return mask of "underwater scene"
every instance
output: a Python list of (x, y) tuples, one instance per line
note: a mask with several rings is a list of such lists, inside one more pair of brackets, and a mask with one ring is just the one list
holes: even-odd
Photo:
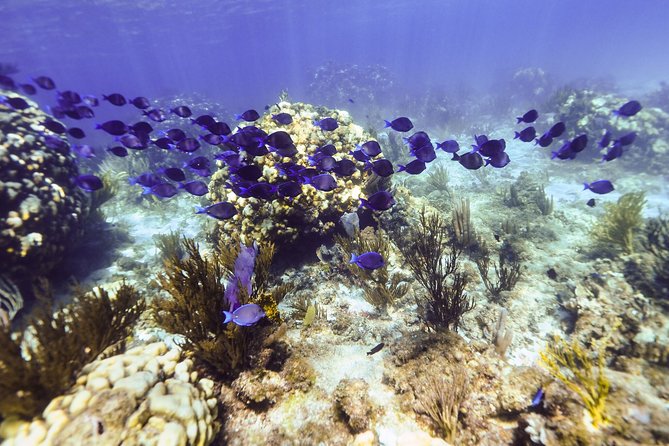
[(305, 0), (2, 0), (0, 54), (0, 445), (312, 446), (579, 445), (669, 445), (669, 57), (669, 6), (665, 1)]

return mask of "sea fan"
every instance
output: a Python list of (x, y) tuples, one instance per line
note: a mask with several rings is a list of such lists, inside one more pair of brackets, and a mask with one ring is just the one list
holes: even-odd
[(0, 275), (0, 327), (9, 325), (11, 321), (18, 312), (23, 306), (23, 298), (17, 286), (7, 277), (3, 275)]

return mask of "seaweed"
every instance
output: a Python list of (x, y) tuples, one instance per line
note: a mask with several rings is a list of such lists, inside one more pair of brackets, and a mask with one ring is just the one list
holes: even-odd
[(547, 216), (551, 214), (554, 209), (554, 201), (552, 196), (546, 195), (544, 187), (543, 186), (535, 192), (533, 199), (542, 215)]
[(591, 357), (591, 352), (586, 352), (576, 339), (569, 343), (558, 336), (554, 336), (553, 342), (548, 344), (546, 350), (540, 353), (541, 359), (548, 371), (554, 378), (559, 380), (580, 397), (592, 420), (593, 427), (597, 427), (608, 419), (605, 413), (606, 405), (606, 399), (609, 392), (610, 382), (603, 372), (606, 362), (603, 348), (600, 348), (596, 362)]
[[(158, 325), (169, 331), (183, 336), (183, 347), (212, 371), (224, 377), (233, 377), (250, 364), (250, 352), (261, 343), (266, 332), (261, 326), (243, 327), (233, 324), (223, 324), (222, 312), (229, 309), (230, 304), (225, 298), (225, 284), (233, 275), (235, 259), (240, 250), (239, 243), (221, 244), (217, 252), (205, 257), (193, 239), (184, 238), (182, 242), (186, 256), (182, 258), (173, 256), (164, 261), (164, 272), (157, 276), (159, 286), (172, 297), (156, 299), (152, 304), (151, 315)], [(274, 245), (270, 243), (260, 247), (255, 262), (252, 293), (248, 296), (245, 287), (239, 286), (239, 304), (255, 303), (263, 307), (269, 321), (280, 321), (277, 304), (292, 287), (284, 284), (269, 290), (269, 268), (274, 252)]]
[(171, 258), (182, 258), (185, 254), (181, 240), (181, 234), (175, 231), (171, 231), (167, 234), (162, 234), (154, 235), (155, 244), (159, 252), (160, 257), (163, 262)]
[(642, 192), (633, 192), (622, 195), (615, 204), (607, 204), (605, 207), (605, 213), (597, 223), (592, 228), (591, 235), (596, 242), (606, 245), (614, 246), (626, 254), (630, 254), (634, 252), (634, 237), (643, 224), (642, 211), (645, 204), (645, 194)]
[(27, 417), (37, 416), (53, 398), (65, 391), (72, 385), (81, 369), (109, 348), (123, 341), (145, 308), (143, 299), (134, 287), (123, 283), (116, 293), (116, 299), (111, 299), (106, 291), (100, 287), (89, 293), (77, 289), (72, 303), (52, 313), (49, 287), (42, 282), (43, 293), (36, 293), (40, 302), (25, 332), (11, 333), (8, 327), (0, 328), (0, 416), (5, 417), (12, 415)]
[(669, 293), (669, 219), (660, 217), (648, 220), (646, 227), (646, 236), (642, 241), (643, 247), (653, 256), (654, 260), (651, 267), (653, 274), (653, 283), (652, 288), (656, 290), (656, 294), (666, 299)]
[(430, 418), (441, 436), (450, 444), (455, 444), (458, 428), (458, 421), (460, 409), (469, 392), (469, 379), (466, 370), (461, 366), (455, 366), (452, 371), (452, 377), (450, 381), (442, 375), (431, 374), (424, 378), (422, 393), (416, 395), (419, 410)]
[(9, 326), (15, 316), (23, 307), (23, 296), (19, 289), (10, 278), (4, 275), (0, 275), (0, 327)]
[(429, 171), (427, 178), (427, 183), (430, 188), (435, 191), (440, 191), (450, 193), (450, 190), (448, 186), (449, 181), (449, 177), (448, 170), (442, 166), (439, 165)]
[(423, 207), (419, 216), (418, 225), (406, 231), (398, 239), (405, 241), (398, 246), (415, 278), (427, 291), (427, 296), (417, 298), (420, 317), (429, 329), (436, 330), (444, 329), (457, 331), (463, 315), (474, 308), (475, 304), (473, 300), (468, 297), (464, 291), (468, 281), (467, 276), (459, 271), (458, 259), (462, 251), (449, 236), (449, 231), (443, 219), (437, 214), (428, 215)]
[(467, 249), (472, 248), (478, 243), (475, 231), (471, 222), (470, 215), (470, 203), (469, 199), (461, 199), (459, 203), (456, 204), (452, 213), (452, 221), (455, 238), (455, 242), (459, 248)]
[(379, 252), (386, 261), (382, 267), (372, 271), (363, 269), (354, 264), (348, 264), (349, 271), (357, 278), (362, 285), (366, 301), (380, 310), (385, 311), (401, 297), (405, 295), (408, 290), (407, 278), (399, 273), (389, 273), (387, 260), (390, 254), (390, 241), (382, 230), (374, 230), (370, 227), (362, 231), (357, 231), (355, 239), (336, 235), (335, 240), (342, 248), (348, 258), (355, 253), (360, 253), (372, 251)]
[[(490, 256), (490, 252), (486, 245), (482, 244), (480, 249), (474, 259), (479, 271), (482, 280), (486, 288), (495, 302), (499, 301), (501, 292), (512, 290), (520, 278), (522, 269), (522, 261), (520, 255), (513, 246), (512, 244), (505, 240), (500, 248), (497, 262), (491, 261)], [(496, 276), (494, 281), (490, 276), (491, 264)]]

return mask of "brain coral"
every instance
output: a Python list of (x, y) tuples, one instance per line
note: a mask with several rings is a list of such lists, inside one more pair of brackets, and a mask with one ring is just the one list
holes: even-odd
[[(30, 276), (47, 272), (61, 259), (67, 245), (81, 230), (82, 213), (86, 212), (87, 201), (85, 195), (75, 185), (73, 180), (79, 173), (73, 156), (66, 145), (58, 151), (45, 146), (45, 134), (53, 134), (41, 125), (49, 116), (40, 110), (32, 101), (27, 100), (31, 106), (23, 110), (15, 110), (0, 103), (0, 270), (15, 277), (28, 272)], [(14, 96), (20, 96), (15, 93), (1, 92)]]
[[(310, 167), (308, 157), (314, 154), (317, 148), (326, 144), (332, 144), (338, 149), (334, 157), (337, 161), (346, 158), (356, 162), (358, 168), (351, 176), (343, 177), (332, 174), (337, 180), (337, 188), (329, 192), (320, 191), (309, 185), (302, 185), (302, 193), (293, 199), (281, 198), (267, 200), (239, 197), (224, 184), (230, 179), (229, 167), (223, 167), (211, 177), (209, 198), (213, 201), (228, 201), (236, 205), (239, 214), (230, 219), (219, 223), (219, 236), (225, 240), (232, 236), (239, 237), (245, 244), (255, 240), (270, 240), (278, 242), (292, 242), (302, 235), (311, 234), (322, 235), (333, 229), (342, 214), (357, 208), (368, 174), (363, 169), (363, 163), (355, 161), (349, 153), (357, 145), (372, 139), (361, 127), (353, 123), (347, 111), (333, 110), (302, 103), (280, 102), (279, 107), (281, 112), (290, 114), (294, 121), (288, 125), (279, 125), (272, 118), (271, 113), (267, 113), (258, 120), (255, 125), (270, 134), (275, 131), (284, 130), (290, 134), (298, 152), (291, 159), (272, 153), (253, 159), (263, 170), (263, 176), (258, 180), (276, 184), (286, 180), (274, 165), (291, 160), (302, 166)], [(326, 117), (335, 117), (339, 125), (335, 131), (323, 131), (312, 122)]]

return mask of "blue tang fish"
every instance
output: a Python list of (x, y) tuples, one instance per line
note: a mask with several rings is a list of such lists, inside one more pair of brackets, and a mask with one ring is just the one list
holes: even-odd
[(374, 270), (383, 267), (385, 263), (382, 255), (374, 251), (361, 254), (357, 256), (354, 254), (351, 255), (351, 259), (349, 263), (354, 263), (363, 269), (368, 270)]
[(239, 307), (232, 312), (227, 311), (223, 311), (225, 317), (224, 324), (232, 322), (240, 326), (251, 326), (257, 323), (265, 314), (261, 307), (259, 305), (251, 303), (252, 304), (246, 304)]

